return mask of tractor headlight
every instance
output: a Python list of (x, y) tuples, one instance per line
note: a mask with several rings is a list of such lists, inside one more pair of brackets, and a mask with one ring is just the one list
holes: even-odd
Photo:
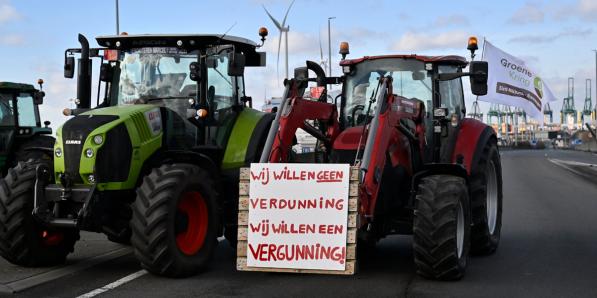
[(85, 150), (85, 154), (87, 158), (90, 158), (94, 156), (94, 152), (93, 149), (89, 148)]
[(91, 183), (95, 183), (96, 179), (95, 181), (95, 176), (92, 174), (91, 173), (88, 177), (88, 181)]
[(97, 145), (101, 145), (103, 142), (103, 136), (101, 135), (95, 135), (93, 138), (93, 142)]
[(60, 148), (56, 148), (55, 151), (55, 156), (57, 157), (61, 157), (62, 155), (62, 149)]

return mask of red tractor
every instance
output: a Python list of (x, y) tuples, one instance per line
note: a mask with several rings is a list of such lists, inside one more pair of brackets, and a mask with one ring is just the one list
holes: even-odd
[[(460, 279), (464, 274), (469, 254), (490, 254), (496, 250), (500, 237), (502, 205), (502, 182), (500, 157), (497, 146), (497, 138), (492, 128), (477, 120), (466, 117), (461, 77), (469, 75), (473, 95), (487, 94), (487, 62), (467, 60), (459, 56), (435, 56), (401, 55), (371, 56), (350, 60), (344, 60), (349, 44), (343, 43), (341, 47), (343, 77), (329, 78), (317, 63), (306, 61), (307, 66), (295, 69), (295, 78), (285, 81), (286, 89), (261, 158), (261, 162), (303, 162), (348, 163), (359, 168), (359, 246), (369, 246), (385, 236), (393, 234), (412, 234), (416, 269), (419, 274), (428, 278), (446, 280)], [(310, 157), (296, 153), (292, 150), (299, 127), (317, 139), (316, 151)], [(326, 85), (342, 83), (342, 93), (332, 102), (328, 102)], [(302, 96), (310, 82), (316, 82), (317, 86), (310, 89), (319, 97), (306, 99)], [(473, 57), (477, 48), (476, 39), (471, 38), (468, 47)], [(316, 78), (309, 78), (309, 70), (316, 74)], [(469, 72), (462, 72), (468, 64)]]

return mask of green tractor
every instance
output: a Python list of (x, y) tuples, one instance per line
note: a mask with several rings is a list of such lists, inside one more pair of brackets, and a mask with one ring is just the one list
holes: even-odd
[[(260, 45), (244, 38), (222, 35), (125, 35), (96, 37), (100, 48), (90, 48), (85, 36), (79, 35), (80, 48), (65, 50), (65, 77), (72, 77), (78, 67), (76, 108), (64, 110), (65, 115), (74, 116), (58, 129), (51, 168), (38, 161), (23, 162), (10, 170), (0, 190), (0, 227), (0, 253), (12, 263), (29, 266), (52, 264), (64, 261), (68, 253), (72, 251), (80, 230), (105, 233), (113, 242), (130, 242), (141, 265), (152, 273), (172, 277), (181, 277), (194, 274), (203, 269), (211, 258), (220, 236), (224, 234), (232, 244), (236, 243), (239, 168), (259, 159), (273, 116), (250, 108), (252, 99), (245, 95), (244, 68), (265, 66), (265, 53), (256, 51), (265, 41), (267, 30), (262, 27)], [(91, 110), (91, 60), (95, 57), (101, 59), (98, 90), (103, 90), (102, 100)], [(75, 55), (80, 57), (75, 68)]]
[(51, 160), (52, 153), (52, 148), (54, 144), (54, 139), (51, 135), (53, 131), (49, 127), (50, 121), (44, 121), (45, 128), (41, 124), (39, 110), (38, 106), (43, 103), (44, 93), (42, 90), (43, 80), (39, 79), (40, 90), (35, 89), (33, 85), (27, 84), (8, 82), (0, 82), (0, 171), (3, 177), (9, 168), (16, 166), (18, 161), (25, 161), (31, 158)]

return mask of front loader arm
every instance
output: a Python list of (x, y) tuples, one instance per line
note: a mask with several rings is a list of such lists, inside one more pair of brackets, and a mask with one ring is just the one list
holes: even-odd
[(288, 154), (291, 149), (294, 136), (298, 128), (306, 129), (307, 125), (306, 120), (317, 120), (327, 124), (327, 131), (321, 133), (328, 143), (332, 143), (335, 138), (339, 133), (338, 113), (334, 104), (309, 100), (304, 99), (300, 97), (294, 97), (285, 102), (286, 105), (281, 107), (282, 114), (278, 120), (278, 129), (275, 135), (267, 161), (270, 162), (288, 162)]
[[(380, 85), (377, 96), (377, 106), (371, 122), (368, 128), (367, 138), (361, 162), (359, 167), (360, 173), (360, 182), (359, 197), (361, 212), (362, 219), (372, 218), (380, 186), (382, 173), (386, 162), (386, 153), (388, 149), (390, 139), (390, 135), (392, 128), (390, 124), (391, 110), (391, 105), (393, 101), (391, 78), (381, 78)], [(360, 221), (365, 224), (368, 221)]]

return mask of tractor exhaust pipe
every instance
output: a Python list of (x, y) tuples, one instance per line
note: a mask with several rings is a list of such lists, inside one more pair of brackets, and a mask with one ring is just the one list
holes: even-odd
[(77, 79), (77, 99), (79, 99), (79, 103), (77, 104), (77, 108), (84, 109), (89, 109), (91, 104), (91, 79), (92, 67), (90, 57), (89, 43), (85, 36), (78, 34), (78, 40), (81, 45), (81, 56), (78, 62), (78, 70), (79, 68)]

